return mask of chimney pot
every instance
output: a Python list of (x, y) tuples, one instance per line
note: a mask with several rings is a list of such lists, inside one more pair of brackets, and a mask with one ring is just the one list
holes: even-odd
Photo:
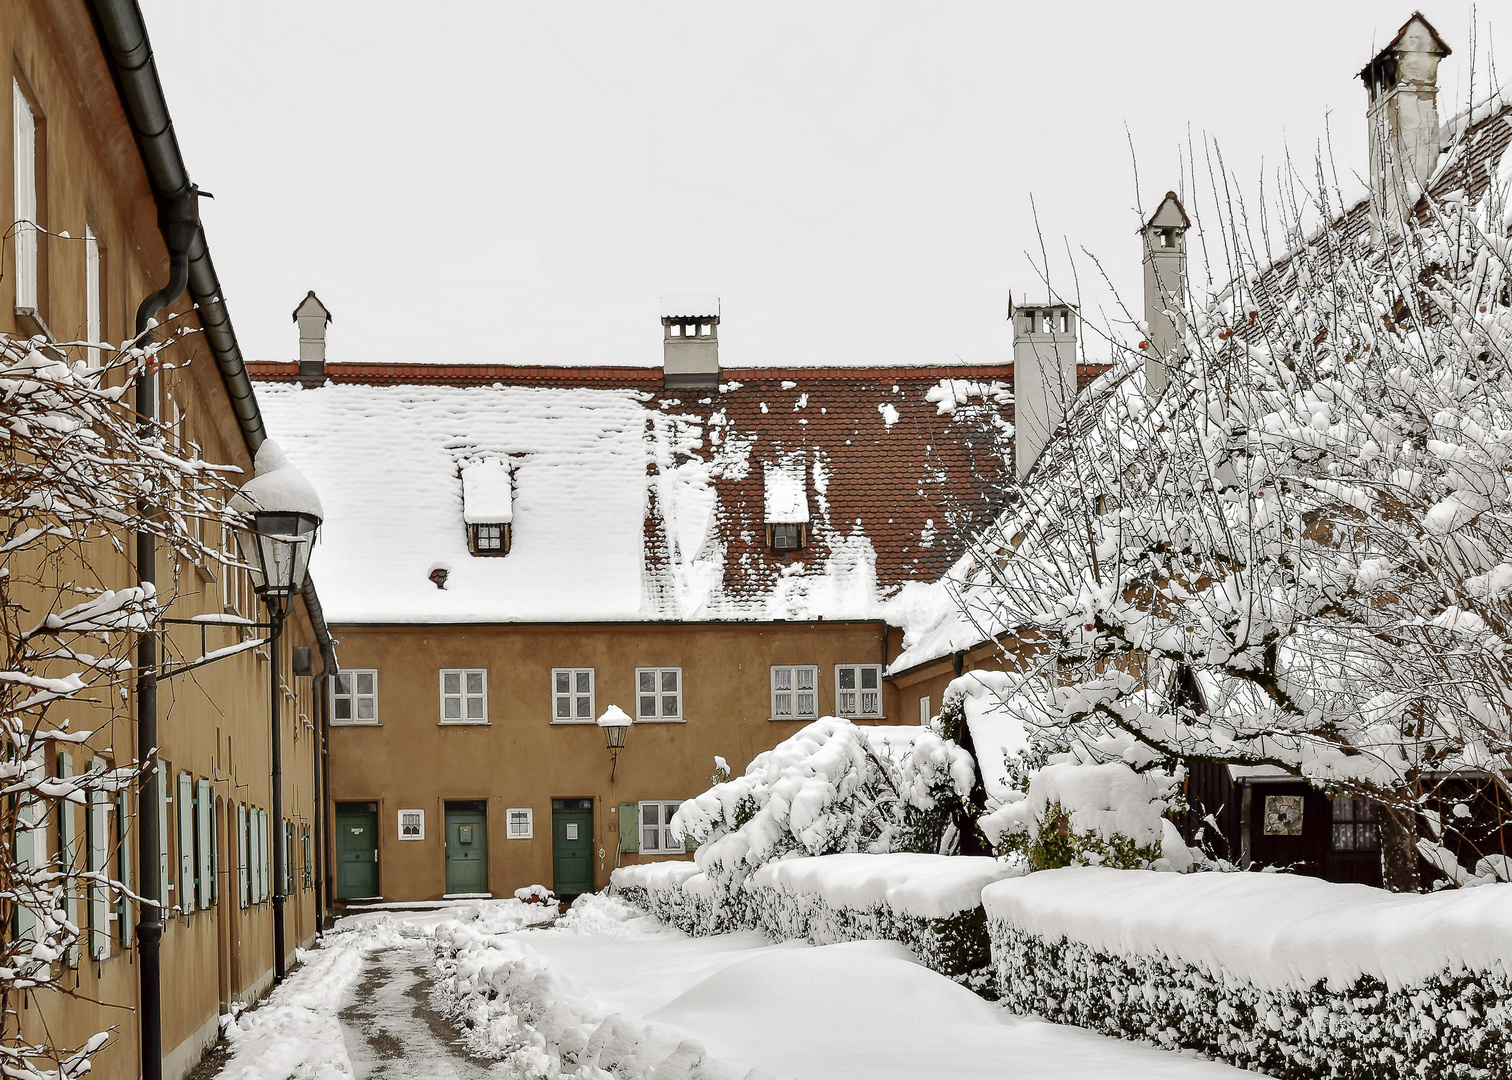
[(668, 389), (717, 388), (720, 374), (717, 331), (720, 320), (720, 302), (717, 296), (691, 295), (669, 295), (661, 297), (661, 320), (664, 330), (664, 386)]
[(1175, 192), (1167, 192), (1160, 205), (1140, 230), (1143, 241), (1145, 324), (1147, 355), (1145, 363), (1147, 391), (1151, 398), (1159, 397), (1168, 383), (1168, 365), (1183, 355), (1185, 321), (1182, 314), (1186, 263), (1185, 238), (1190, 222)]
[(1369, 172), (1371, 185), (1371, 241), (1378, 243), (1385, 232), (1395, 232), (1435, 172), (1441, 153), (1441, 134), (1436, 101), (1438, 63), (1452, 52), (1422, 15), (1415, 12), (1399, 31), (1395, 38), (1358, 73), (1366, 85), (1368, 97)]
[(299, 365), (298, 378), (302, 385), (317, 386), (325, 382), (324, 368), (326, 327), (333, 317), (311, 289), (293, 312), (293, 320), (299, 326)]
[(1061, 422), (1077, 390), (1077, 309), (1065, 303), (1028, 304), (1015, 308), (1010, 301), (1009, 317), (1014, 329), (1014, 457), (1017, 478), (1023, 481)]

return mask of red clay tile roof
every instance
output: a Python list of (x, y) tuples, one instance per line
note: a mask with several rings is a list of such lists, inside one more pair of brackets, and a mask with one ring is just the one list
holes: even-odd
[[(714, 476), (717, 504), (711, 542), (724, 546), (723, 600), (750, 613), (787, 580), (821, 568), (837, 549), (855, 550), (855, 536), (865, 536), (875, 554), (877, 584), (884, 589), (912, 580), (934, 580), (960, 555), (960, 539), (989, 516), (1012, 479), (1012, 366), (727, 369), (720, 389), (665, 391), (659, 368), (568, 368), (466, 365), (328, 363), (324, 374), (333, 384), (571, 387), (641, 391), (647, 413), (667, 414), (703, 427), (700, 457), (711, 460), (732, 438), (747, 446), (745, 468)], [(810, 511), (809, 546), (788, 555), (767, 546), (764, 498), (764, 466), (802, 461)], [(645, 583), (651, 592), (676, 590), (672, 564), (675, 524), (662, 521), (653, 478), (645, 531)], [(998, 395), (978, 393), (945, 414), (925, 396), (945, 378), (996, 385)], [(254, 381), (296, 382), (298, 363), (256, 362), (247, 364)], [(647, 597), (650, 609), (676, 610), (675, 598)], [(1085, 364), (1078, 371), (1083, 386), (1105, 368)]]

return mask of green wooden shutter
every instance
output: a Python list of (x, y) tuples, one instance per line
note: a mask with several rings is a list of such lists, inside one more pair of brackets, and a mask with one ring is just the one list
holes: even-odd
[(237, 894), (239, 907), (246, 909), (248, 893), (248, 839), (247, 808), (243, 805), (237, 805), (236, 810), (237, 840), (237, 859), (238, 879)]
[(639, 853), (638, 803), (619, 803), (618, 813), (619, 819), (619, 847), (621, 853)]

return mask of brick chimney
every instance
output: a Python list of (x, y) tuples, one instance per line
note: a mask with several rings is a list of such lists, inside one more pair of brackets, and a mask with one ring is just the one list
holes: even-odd
[(1190, 223), (1176, 194), (1168, 191), (1163, 201), (1140, 231), (1144, 248), (1144, 290), (1147, 392), (1152, 399), (1161, 396), (1168, 382), (1168, 365), (1182, 357), (1185, 322), (1182, 310), (1186, 264), (1185, 235)]
[(324, 372), (326, 327), (333, 317), (311, 289), (293, 312), (293, 319), (299, 326), (299, 363), (298, 380), (304, 386), (320, 386), (326, 381)]
[(1014, 455), (1017, 478), (1023, 480), (1061, 422), (1076, 392), (1077, 367), (1076, 308), (1060, 303), (1014, 306), (1010, 300), (1009, 317), (1014, 329), (1014, 413), (1015, 435)]
[(718, 384), (720, 374), (717, 333), (720, 306), (719, 297), (698, 295), (670, 295), (661, 297), (661, 320), (664, 330), (664, 387), (671, 389), (715, 388)]
[(1437, 70), (1439, 61), (1451, 51), (1421, 14), (1415, 11), (1391, 42), (1359, 73), (1367, 88), (1372, 241), (1378, 243), (1382, 235), (1395, 234), (1435, 170), (1441, 154), (1441, 134), (1437, 106)]

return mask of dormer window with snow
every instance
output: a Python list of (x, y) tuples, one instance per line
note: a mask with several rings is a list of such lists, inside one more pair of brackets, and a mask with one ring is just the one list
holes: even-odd
[(503, 461), (485, 460), (464, 465), (461, 471), (463, 494), (463, 516), (466, 527), (469, 551), (476, 556), (504, 556), (510, 551), (512, 522), (512, 490), (508, 467)]
[(805, 468), (801, 462), (765, 466), (765, 513), (768, 545), (771, 550), (781, 553), (789, 553), (807, 546), (809, 513), (806, 495)]

